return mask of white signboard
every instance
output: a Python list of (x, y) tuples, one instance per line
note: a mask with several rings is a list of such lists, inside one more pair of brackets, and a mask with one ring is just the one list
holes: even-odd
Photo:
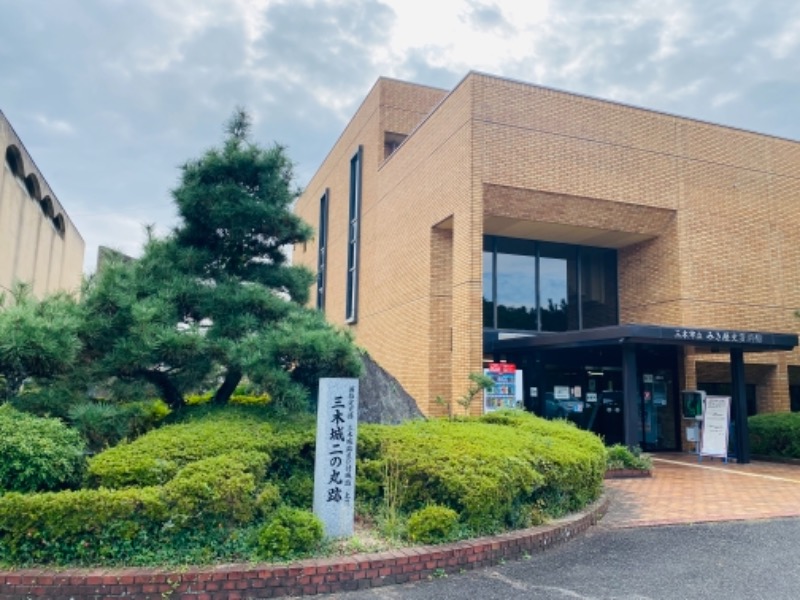
[(707, 396), (704, 401), (703, 410), (703, 425), (700, 443), (700, 455), (727, 458), (730, 415), (730, 397), (724, 396)]
[(326, 538), (352, 537), (354, 520), (355, 472), (359, 384), (358, 379), (342, 378), (321, 378), (319, 382), (318, 417), (316, 444), (313, 512), (323, 521)]
[(569, 386), (554, 386), (554, 399), (559, 400), (568, 400), (570, 397), (570, 390)]

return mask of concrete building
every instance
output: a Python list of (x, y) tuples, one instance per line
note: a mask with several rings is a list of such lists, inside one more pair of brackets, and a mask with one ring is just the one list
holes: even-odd
[[(681, 391), (697, 389), (733, 397), (733, 419), (742, 422), (745, 413), (800, 410), (800, 352), (796, 349), (800, 294), (800, 143), (472, 72), (450, 91), (386, 79), (377, 81), (299, 199), (296, 212), (319, 231), (314, 241), (294, 248), (294, 260), (319, 273), (313, 300), (332, 322), (351, 328), (360, 344), (407, 388), (427, 415), (443, 414), (435, 398), (456, 399), (468, 388), (468, 374), (490, 365), (512, 365), (514, 393), (472, 408), (477, 411), (518, 404), (545, 416), (566, 416), (606, 437), (658, 451), (687, 447)], [(746, 426), (735, 433), (744, 453)]]
[(4, 114), (0, 111), (0, 147), (4, 152), (4, 167), (0, 173), (0, 292), (10, 290), (15, 280), (30, 283), (37, 298), (59, 290), (76, 291), (80, 289), (85, 243)]

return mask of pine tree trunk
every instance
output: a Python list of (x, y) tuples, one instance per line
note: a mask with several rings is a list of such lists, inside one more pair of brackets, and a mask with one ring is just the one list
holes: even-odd
[(232, 366), (227, 372), (224, 380), (221, 386), (216, 392), (212, 401), (216, 405), (223, 405), (227, 403), (241, 380), (243, 375), (241, 370)]
[(163, 399), (171, 409), (175, 410), (183, 407), (185, 403), (182, 393), (178, 389), (166, 373), (159, 371), (144, 370), (140, 372), (143, 378), (157, 387), (161, 393)]

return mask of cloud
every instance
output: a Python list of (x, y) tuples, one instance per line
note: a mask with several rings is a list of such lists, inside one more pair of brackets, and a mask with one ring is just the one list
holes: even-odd
[[(365, 0), (358, 2), (301, 0), (28, 0), (5, 5), (0, 26), (1, 106), (54, 191), (88, 241), (130, 248), (144, 241), (141, 229), (130, 223), (156, 222), (169, 229), (175, 218), (169, 191), (178, 182), (178, 166), (221, 140), (223, 124), (237, 104), (253, 112), (255, 138), (266, 145), (275, 140), (287, 146), (301, 184), (308, 181), (378, 76), (385, 75), (450, 89), (471, 69), (800, 140), (800, 122), (795, 117), (800, 78), (800, 4), (793, 0), (704, 2), (689, 0), (558, 0), (535, 0), (513, 3), (490, 0)], [(107, 214), (120, 215), (131, 222), (96, 220)]]
[(487, 31), (499, 34), (507, 34), (515, 32), (515, 28), (505, 17), (501, 8), (494, 4), (484, 4), (473, 0), (468, 1), (468, 8), (465, 14), (461, 18), (467, 22), (470, 26), (477, 30)]
[(74, 127), (68, 122), (64, 120), (52, 119), (44, 115), (40, 114), (35, 117), (37, 122), (49, 133), (60, 135), (69, 135), (74, 133), (75, 131)]

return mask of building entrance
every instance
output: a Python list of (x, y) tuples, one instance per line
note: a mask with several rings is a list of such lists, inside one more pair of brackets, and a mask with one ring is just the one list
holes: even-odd
[[(558, 350), (540, 350), (533, 356), (517, 357), (516, 362), (522, 366), (525, 379), (525, 388), (531, 395), (525, 407), (546, 418), (563, 418), (571, 421), (581, 428), (595, 432), (603, 438), (606, 445), (625, 443), (625, 423), (626, 415), (624, 383), (621, 352), (617, 347)], [(680, 420), (677, 384), (677, 353), (674, 347), (667, 346), (639, 347), (638, 356), (638, 401), (636, 407), (636, 418), (639, 445), (646, 451), (673, 451), (679, 449), (679, 427)]]
[[(608, 444), (619, 440), (617, 415), (621, 415), (625, 444), (630, 447), (641, 445), (649, 450), (678, 450), (680, 445), (679, 368), (678, 363), (684, 347), (693, 347), (702, 352), (729, 354), (732, 416), (738, 425), (734, 430), (736, 459), (740, 463), (750, 463), (744, 359), (745, 353), (757, 352), (790, 351), (798, 345), (798, 336), (794, 334), (629, 324), (578, 331), (521, 336), (515, 334), (502, 340), (500, 331), (484, 331), (484, 351), (491, 354), (494, 361), (508, 360), (522, 366), (524, 376), (525, 406), (543, 416), (565, 416), (602, 435)], [(602, 391), (596, 398), (587, 396), (592, 379), (595, 390), (601, 385)], [(620, 390), (603, 386), (617, 386), (613, 369), (620, 369)], [(616, 410), (619, 396), (623, 405)]]

